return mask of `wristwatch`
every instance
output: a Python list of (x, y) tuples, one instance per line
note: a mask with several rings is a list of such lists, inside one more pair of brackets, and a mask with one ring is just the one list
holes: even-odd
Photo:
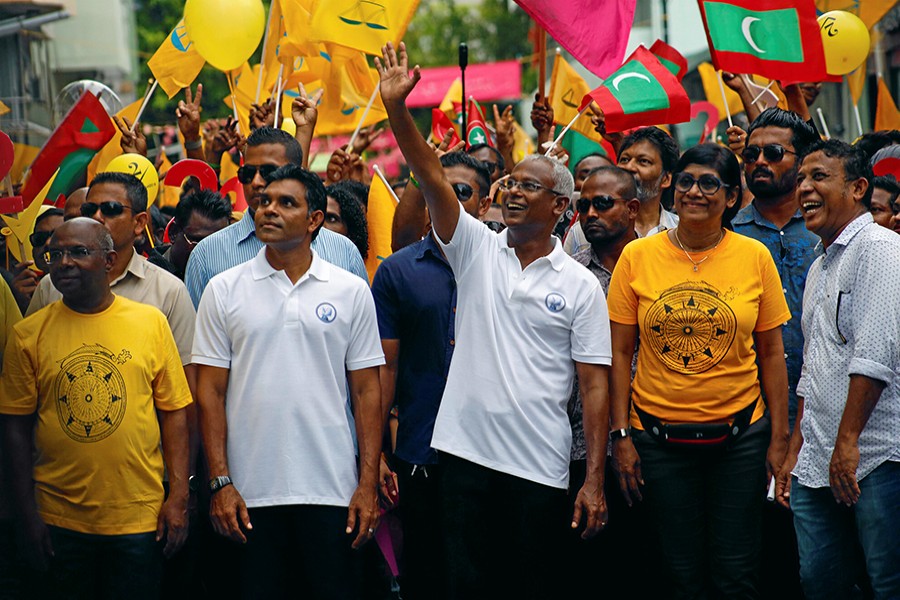
[(609, 436), (610, 441), (614, 441), (626, 438), (630, 436), (629, 430), (625, 428), (615, 429), (610, 431)]
[(229, 485), (232, 485), (233, 483), (229, 476), (218, 476), (209, 480), (209, 489), (211, 493), (214, 493)]

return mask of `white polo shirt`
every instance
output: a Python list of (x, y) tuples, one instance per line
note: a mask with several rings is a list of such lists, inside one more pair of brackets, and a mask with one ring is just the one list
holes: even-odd
[(571, 432), (566, 406), (572, 387), (575, 362), (611, 365), (610, 330), (605, 297), (598, 281), (587, 269), (566, 255), (557, 239), (551, 253), (522, 269), (514, 250), (508, 246), (506, 231), (496, 235), (462, 210), (451, 244), (440, 243), (454, 272), (458, 288), (455, 349), (432, 440), (432, 447), (494, 470), (556, 488), (567, 488)]
[(231, 478), (249, 507), (306, 504), (348, 506), (358, 482), (355, 453), (356, 439), (346, 372), (384, 364), (374, 304), (369, 288), (360, 278), (322, 260), (315, 252), (309, 270), (293, 285), (283, 271), (276, 271), (266, 260), (264, 247), (251, 261), (225, 271), (211, 280), (200, 301), (192, 359), (193, 363), (230, 369), (226, 395), (227, 453)]

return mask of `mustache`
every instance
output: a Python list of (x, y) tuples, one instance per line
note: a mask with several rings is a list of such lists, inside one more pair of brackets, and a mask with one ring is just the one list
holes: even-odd
[(756, 176), (758, 174), (764, 174), (774, 178), (774, 173), (766, 167), (761, 166), (754, 169), (751, 174), (751, 178)]

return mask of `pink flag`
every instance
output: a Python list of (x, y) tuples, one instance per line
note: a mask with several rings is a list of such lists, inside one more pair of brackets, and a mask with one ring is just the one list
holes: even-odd
[(514, 0), (522, 9), (555, 40), (561, 44), (580, 64), (599, 77), (606, 78), (622, 65), (634, 15), (636, 0)]

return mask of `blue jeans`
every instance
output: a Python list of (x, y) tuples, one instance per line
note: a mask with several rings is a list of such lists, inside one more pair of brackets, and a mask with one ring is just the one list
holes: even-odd
[(852, 508), (836, 503), (830, 488), (811, 488), (800, 485), (794, 476), (791, 489), (791, 505), (799, 545), (801, 579), (806, 598), (810, 600), (847, 598), (858, 576), (858, 566), (864, 563), (876, 600), (900, 598), (900, 462), (885, 462), (858, 483), (861, 491), (859, 501)]

